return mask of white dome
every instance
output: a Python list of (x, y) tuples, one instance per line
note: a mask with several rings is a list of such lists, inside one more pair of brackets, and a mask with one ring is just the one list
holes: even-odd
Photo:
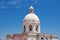
[(36, 21), (40, 21), (36, 14), (34, 12), (34, 8), (32, 6), (29, 8), (30, 12), (28, 15), (26, 15), (23, 21), (26, 20), (32, 21), (32, 20)]
[(36, 21), (40, 21), (38, 17), (33, 13), (29, 13), (29, 14), (25, 16), (24, 20), (28, 20), (32, 21), (32, 20)]

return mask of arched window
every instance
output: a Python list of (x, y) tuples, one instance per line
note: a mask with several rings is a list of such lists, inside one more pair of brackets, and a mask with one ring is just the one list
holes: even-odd
[(24, 24), (24, 33), (26, 30), (26, 28)]
[(44, 38), (41, 38), (41, 40), (44, 40)]
[(38, 31), (38, 25), (36, 25), (36, 31)]
[(48, 40), (48, 38), (45, 39)]
[(32, 25), (29, 25), (29, 31), (32, 31)]

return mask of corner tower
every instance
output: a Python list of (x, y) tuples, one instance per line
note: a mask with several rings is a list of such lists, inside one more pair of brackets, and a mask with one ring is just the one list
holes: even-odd
[(34, 12), (34, 8), (31, 6), (30, 5), (29, 12), (25, 17), (23, 20), (23, 33), (27, 32), (36, 33), (40, 33), (40, 21), (38, 17)]

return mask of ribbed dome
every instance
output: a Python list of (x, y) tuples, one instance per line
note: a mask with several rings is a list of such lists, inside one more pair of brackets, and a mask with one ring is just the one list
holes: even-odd
[(26, 20), (32, 21), (32, 20), (36, 21), (40, 21), (36, 14), (34, 12), (34, 8), (31, 6), (29, 9), (30, 13), (26, 15), (23, 21)]

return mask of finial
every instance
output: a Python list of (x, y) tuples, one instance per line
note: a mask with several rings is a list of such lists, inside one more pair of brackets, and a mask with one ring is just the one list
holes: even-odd
[(34, 12), (34, 9), (32, 5), (31, 5), (29, 9), (31, 14), (31, 12)]

